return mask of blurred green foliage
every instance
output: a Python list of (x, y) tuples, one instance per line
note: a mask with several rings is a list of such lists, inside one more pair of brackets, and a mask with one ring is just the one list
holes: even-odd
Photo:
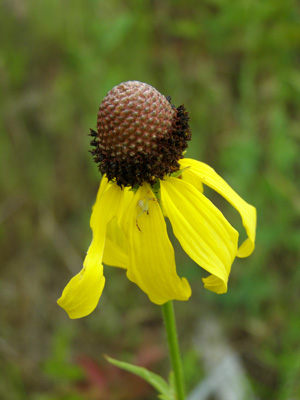
[[(193, 325), (204, 315), (214, 313), (226, 329), (227, 336), (242, 358), (258, 398), (280, 400), (300, 398), (300, 347), (299, 342), (300, 262), (299, 258), (300, 226), (299, 144), (300, 140), (300, 8), (297, 0), (144, 0), (63, 0), (2, 0), (0, 4), (0, 233), (2, 266), (0, 272), (0, 397), (7, 400), (52, 400), (107, 399), (108, 370), (101, 358), (104, 352), (121, 359), (123, 354), (144, 354), (145, 349), (164, 344), (159, 312), (136, 287), (125, 279), (124, 272), (106, 267), (107, 284), (98, 309), (87, 319), (70, 322), (55, 302), (70, 277), (79, 270), (91, 236), (88, 222), (100, 177), (89, 153), (88, 130), (95, 127), (98, 106), (108, 90), (122, 81), (137, 80), (147, 82), (166, 95), (171, 95), (174, 105), (184, 104), (190, 112), (193, 138), (187, 155), (212, 165), (258, 212), (257, 247), (250, 259), (234, 261), (228, 294), (218, 296), (203, 290), (201, 280), (202, 272), (178, 252), (179, 270), (192, 281), (193, 297), (189, 302), (177, 304), (179, 325), (184, 351), (191, 355)], [(131, 391), (128, 385), (121, 393), (111, 390), (110, 399), (153, 399), (153, 392), (136, 386)], [(101, 370), (92, 374), (85, 368), (85, 380), (77, 375), (79, 365), (75, 359), (82, 355), (95, 361)], [(193, 356), (185, 357), (187, 380), (190, 389), (203, 375), (202, 369), (197, 378), (193, 366), (200, 368)], [(208, 191), (212, 199), (236, 225), (241, 227), (238, 215), (218, 197)], [(157, 359), (145, 361), (144, 365), (166, 373), (168, 367), (163, 352), (158, 352)], [(59, 377), (67, 383), (62, 388)]]

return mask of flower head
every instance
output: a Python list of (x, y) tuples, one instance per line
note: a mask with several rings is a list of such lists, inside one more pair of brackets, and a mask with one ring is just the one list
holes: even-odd
[(114, 181), (121, 187), (133, 187), (147, 182), (151, 185), (155, 184), (156, 179), (163, 179), (167, 175), (179, 170), (180, 166), (178, 162), (187, 146), (187, 142), (191, 137), (188, 121), (188, 116), (183, 106), (177, 109), (171, 105), (167, 98), (159, 93), (156, 89), (147, 84), (135, 81), (129, 81), (114, 87), (103, 100), (98, 112), (97, 128), (98, 132), (90, 131), (94, 139), (91, 143), (95, 148), (92, 152), (102, 174), (106, 174), (109, 181)]
[[(236, 256), (248, 257), (254, 250), (256, 223), (256, 210), (237, 195), (223, 179), (209, 166), (199, 161), (183, 158), (183, 154), (191, 137), (188, 114), (183, 106), (175, 108), (170, 101), (151, 86), (137, 81), (129, 81), (121, 84), (112, 89), (103, 100), (98, 113), (97, 132), (91, 131), (93, 149), (92, 153), (103, 175), (90, 222), (93, 233), (93, 240), (86, 255), (83, 268), (68, 284), (57, 303), (68, 312), (70, 318), (79, 318), (89, 314), (95, 309), (104, 287), (103, 263), (125, 269), (129, 280), (137, 284), (148, 296), (153, 303), (162, 304), (170, 300), (188, 300), (192, 292), (187, 280), (177, 275), (173, 248), (167, 234), (165, 216), (170, 220), (174, 234), (187, 254), (211, 275), (203, 279), (206, 288), (217, 293), (225, 293), (231, 266)], [(238, 246), (238, 232), (230, 225), (221, 212), (203, 195), (203, 184), (209, 186), (223, 196), (239, 211), (248, 236), (244, 243)]]

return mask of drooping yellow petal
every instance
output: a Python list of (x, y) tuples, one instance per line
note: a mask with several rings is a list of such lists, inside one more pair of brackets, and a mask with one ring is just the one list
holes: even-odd
[(97, 196), (96, 202), (93, 208), (90, 223), (93, 233), (93, 240), (88, 250), (84, 263), (84, 265), (91, 266), (97, 265), (100, 259), (102, 263), (102, 259), (107, 228), (107, 224), (116, 216), (119, 214), (120, 209), (122, 209), (123, 195), (122, 189), (114, 183), (109, 183), (108, 188), (103, 192), (101, 196)]
[(97, 268), (84, 268), (76, 275), (71, 279), (63, 291), (62, 296), (57, 300), (58, 305), (66, 311), (71, 319), (80, 318), (90, 314), (95, 309), (103, 290), (105, 282), (105, 279), (103, 275), (103, 268), (101, 265)]
[(238, 234), (236, 230), (230, 225), (223, 215), (200, 191), (195, 189), (192, 185), (180, 179), (172, 178), (166, 178), (161, 184), (161, 195), (163, 207), (171, 223), (175, 235), (181, 244), (186, 253), (199, 265), (214, 276), (204, 279), (205, 287), (218, 293), (223, 293), (227, 291), (227, 283), (232, 263), (236, 255), (237, 250)]
[(162, 304), (172, 299), (181, 300), (187, 300), (191, 294), (191, 289), (186, 279), (177, 277), (176, 269), (174, 251), (167, 234), (166, 226), (160, 206), (148, 184), (143, 184), (137, 191), (132, 201), (127, 209), (126, 215), (123, 220), (124, 230), (128, 236), (129, 252), (129, 263), (127, 273), (128, 279), (137, 284), (149, 297), (152, 302), (158, 304)]
[(221, 195), (240, 213), (244, 227), (247, 233), (248, 237), (241, 245), (238, 250), (237, 255), (239, 257), (248, 257), (253, 251), (255, 246), (256, 226), (256, 208), (244, 201), (211, 167), (204, 163), (191, 159), (183, 159), (179, 161), (182, 168), (190, 166), (189, 171), (201, 180), (203, 184), (209, 186)]
[(102, 178), (100, 184), (99, 190), (98, 190), (96, 202), (93, 207), (94, 207), (97, 202), (97, 199), (101, 197), (106, 189), (111, 185), (112, 185), (112, 182), (109, 182), (107, 178), (106, 173)]
[(122, 188), (123, 195), (123, 199), (122, 204), (118, 212), (117, 218), (115, 218), (108, 224), (107, 229), (106, 239), (103, 257), (103, 262), (108, 265), (122, 268), (127, 269), (128, 267), (128, 241), (121, 227), (122, 221), (126, 212), (128, 206), (132, 200), (134, 196), (134, 192), (128, 188)]
[(129, 206), (132, 201), (133, 198), (135, 193), (131, 188), (126, 187), (122, 189), (123, 193), (123, 197), (122, 206), (119, 211), (118, 216), (118, 225), (120, 226), (122, 225), (122, 221), (126, 215), (128, 206)]
[(102, 293), (105, 281), (103, 274), (102, 258), (105, 241), (107, 225), (109, 221), (117, 215), (123, 198), (121, 189), (115, 184), (110, 184), (105, 188), (107, 182), (101, 182), (96, 202), (93, 208), (90, 224), (93, 232), (93, 240), (89, 248), (83, 264), (83, 269), (74, 277), (71, 280), (65, 288), (58, 302), (58, 303), (68, 314), (70, 318), (80, 318), (89, 314), (94, 310)]
[(127, 239), (123, 231), (119, 225), (118, 226), (117, 218), (114, 218), (107, 226), (106, 238), (103, 256), (103, 263), (108, 265), (122, 268), (127, 269), (128, 267), (128, 248)]
[(203, 190), (203, 185), (200, 179), (191, 171), (189, 167), (184, 169), (181, 176), (183, 180), (191, 184), (196, 188), (202, 193), (203, 193), (204, 189)]

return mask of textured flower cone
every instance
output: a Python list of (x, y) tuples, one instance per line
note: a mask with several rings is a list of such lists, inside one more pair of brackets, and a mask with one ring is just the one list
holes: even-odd
[(188, 121), (188, 115), (182, 105), (177, 109), (171, 105), (168, 99), (150, 85), (136, 81), (129, 81), (114, 87), (103, 100), (98, 112), (97, 131), (91, 133), (94, 138), (91, 143), (95, 148), (92, 152), (102, 174), (106, 174), (109, 180), (116, 179), (117, 185), (134, 186), (146, 182), (154, 185), (156, 178), (162, 179), (166, 175), (177, 171), (180, 167), (178, 162), (187, 146), (187, 142), (191, 137)]

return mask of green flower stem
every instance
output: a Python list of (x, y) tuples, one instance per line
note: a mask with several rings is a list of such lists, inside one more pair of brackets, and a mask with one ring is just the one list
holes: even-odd
[(174, 375), (175, 383), (175, 387), (177, 394), (176, 400), (185, 400), (184, 385), (182, 364), (180, 354), (177, 334), (175, 318), (173, 305), (172, 300), (162, 305), (162, 308), (165, 325), (167, 336), (171, 361), (172, 366)]

